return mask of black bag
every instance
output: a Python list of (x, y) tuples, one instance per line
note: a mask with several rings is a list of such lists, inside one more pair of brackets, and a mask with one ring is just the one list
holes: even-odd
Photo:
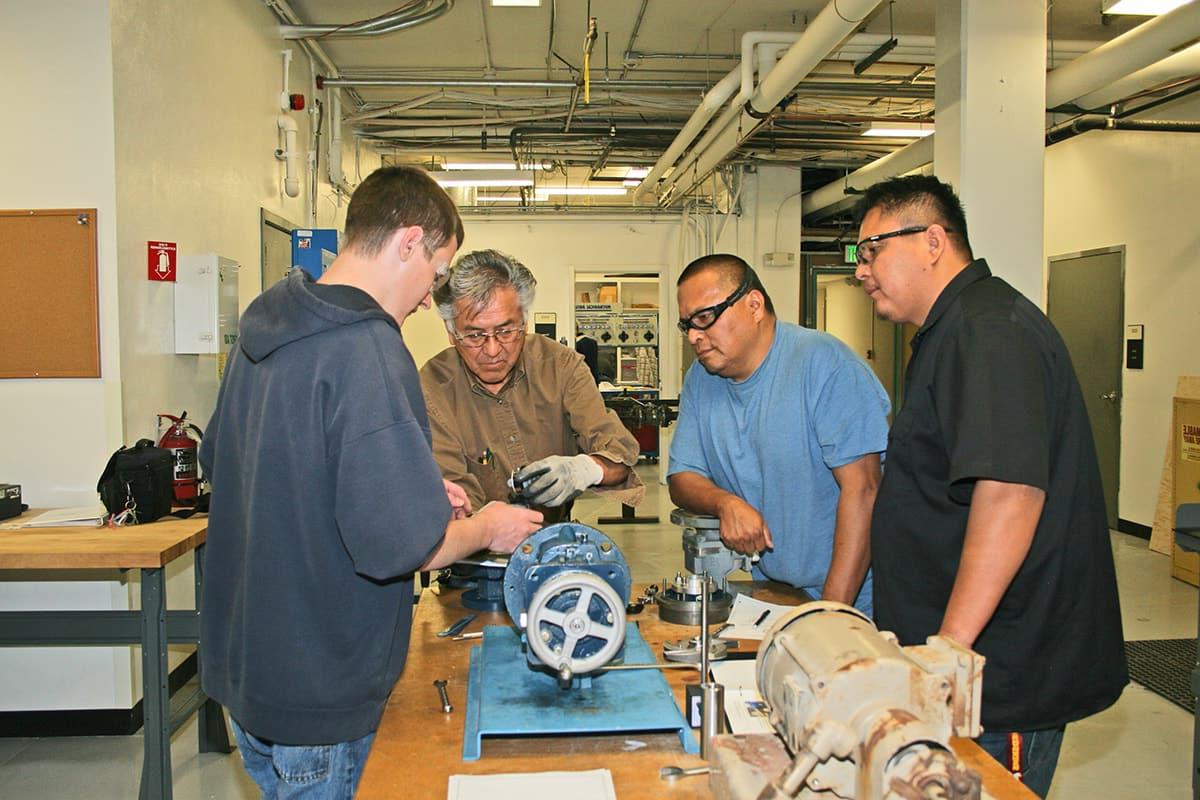
[(155, 446), (151, 439), (141, 439), (131, 448), (122, 447), (112, 455), (96, 486), (108, 513), (116, 514), (132, 506), (135, 510), (137, 523), (150, 522), (170, 513), (173, 499), (173, 481), (174, 457), (169, 450)]

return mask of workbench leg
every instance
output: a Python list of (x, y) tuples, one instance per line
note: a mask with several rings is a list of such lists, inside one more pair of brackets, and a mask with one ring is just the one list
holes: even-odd
[[(199, 752), (229, 753), (233, 751), (229, 738), (222, 707), (214, 700), (207, 698), (198, 711), (198, 728)], [(195, 550), (194, 564), (195, 592), (197, 613), (200, 607), (205, 557), (205, 544)], [(199, 676), (203, 654), (202, 644), (198, 642), (196, 651), (197, 671)]]
[(622, 503), (622, 512), (620, 517), (600, 517), (596, 520), (598, 525), (644, 524), (659, 524), (659, 517), (655, 516), (646, 516), (644, 517), (636, 516), (635, 507)]
[(144, 758), (140, 791), (140, 800), (170, 800), (172, 792), (170, 744), (168, 670), (166, 624), (165, 582), (164, 568), (142, 568), (141, 573), (141, 598), (144, 738)]

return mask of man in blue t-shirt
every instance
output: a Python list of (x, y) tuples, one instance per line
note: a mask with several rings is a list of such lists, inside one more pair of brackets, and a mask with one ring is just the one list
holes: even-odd
[(684, 380), (677, 428), (670, 448), (669, 487), (672, 500), (680, 506), (719, 517), (722, 541), (737, 552), (761, 554), (754, 574), (802, 588), (814, 597), (853, 604), (870, 616), (872, 608), (869, 537), (871, 513), (881, 474), (881, 454), (886, 448), (889, 399), (868, 366), (835, 337), (777, 320), (770, 298), (750, 265), (734, 255), (714, 254), (689, 263), (677, 282), (680, 326), (698, 358)]

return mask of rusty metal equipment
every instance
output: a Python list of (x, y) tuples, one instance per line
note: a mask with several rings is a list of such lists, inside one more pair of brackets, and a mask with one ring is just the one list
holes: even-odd
[(809, 603), (776, 623), (763, 641), (757, 656), (757, 684), (770, 710), (770, 722), (779, 735), (716, 736), (710, 758), (713, 793), (721, 800), (777, 800), (782, 797), (833, 800), (976, 800), (981, 797), (981, 778), (959, 762), (949, 747), (950, 736), (975, 737), (981, 732), (979, 716), (984, 658), (946, 638), (933, 636), (922, 646), (900, 647), (892, 634), (878, 631), (867, 617), (849, 605), (829, 602)]

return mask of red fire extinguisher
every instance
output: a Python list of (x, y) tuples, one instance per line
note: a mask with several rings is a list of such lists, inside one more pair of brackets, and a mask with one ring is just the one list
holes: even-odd
[[(165, 432), (158, 443), (158, 447), (170, 450), (174, 458), (173, 487), (175, 502), (179, 505), (193, 505), (198, 497), (199, 481), (197, 454), (197, 439), (203, 435), (201, 429), (186, 420), (187, 413), (185, 410), (180, 417), (161, 413), (157, 415), (160, 423), (163, 418), (169, 419), (172, 423)], [(188, 429), (195, 432), (196, 439), (189, 435)]]

